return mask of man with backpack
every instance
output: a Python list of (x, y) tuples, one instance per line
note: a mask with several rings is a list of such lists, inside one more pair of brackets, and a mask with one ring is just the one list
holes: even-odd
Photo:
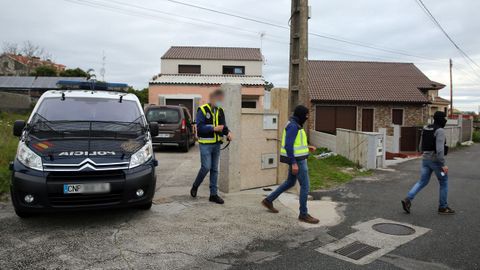
[(445, 163), (445, 156), (448, 152), (448, 148), (446, 145), (446, 138), (444, 128), (447, 122), (446, 115), (444, 112), (437, 111), (434, 115), (434, 123), (423, 128), (420, 146), (423, 156), (421, 174), (421, 178), (412, 188), (408, 193), (407, 197), (402, 202), (402, 206), (405, 212), (409, 214), (413, 200), (418, 193), (429, 183), (432, 173), (435, 173), (440, 185), (439, 204), (438, 213), (444, 215), (451, 215), (455, 213), (454, 209), (449, 208), (447, 200), (448, 194), (448, 168)]

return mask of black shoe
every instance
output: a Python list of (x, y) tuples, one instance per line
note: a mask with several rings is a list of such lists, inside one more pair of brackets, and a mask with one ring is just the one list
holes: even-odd
[(222, 198), (217, 195), (212, 195), (214, 196), (210, 196), (209, 201), (212, 202), (219, 204), (224, 204), (224, 200)]
[(438, 213), (441, 215), (451, 215), (455, 214), (455, 211), (452, 209), (448, 207), (444, 208), (440, 208), (438, 209)]
[(410, 199), (406, 198), (405, 199), (401, 201), (402, 205), (402, 206), (404, 210), (407, 214), (410, 214), (411, 203)]
[(190, 191), (190, 195), (194, 198), (197, 196), (197, 192), (198, 188), (194, 186), (193, 185)]

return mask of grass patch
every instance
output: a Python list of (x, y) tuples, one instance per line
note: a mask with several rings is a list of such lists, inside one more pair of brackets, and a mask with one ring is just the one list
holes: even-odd
[(13, 136), (13, 124), (15, 120), (27, 120), (28, 115), (3, 112), (0, 112), (0, 138), (2, 138), (0, 145), (0, 195), (9, 192), (9, 189), (11, 173), (9, 169), (9, 162), (13, 160), (15, 156), (18, 143), (18, 138)]
[(324, 152), (327, 152), (326, 149), (318, 149), (314, 154), (309, 157), (308, 161), (310, 181), (310, 190), (312, 191), (320, 189), (328, 189), (351, 181), (354, 177), (361, 176), (367, 176), (373, 173), (370, 171), (362, 171), (360, 166), (342, 156), (332, 156), (322, 159), (315, 158), (315, 156)]

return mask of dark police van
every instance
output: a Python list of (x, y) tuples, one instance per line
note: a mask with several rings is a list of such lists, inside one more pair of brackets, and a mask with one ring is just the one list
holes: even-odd
[(13, 205), (18, 216), (25, 217), (37, 212), (68, 211), (83, 209), (97, 209), (133, 206), (143, 209), (150, 209), (155, 191), (156, 178), (155, 169), (157, 165), (152, 146), (152, 137), (158, 135), (158, 123), (147, 123), (140, 102), (136, 96), (117, 90), (126, 88), (127, 85), (83, 82), (62, 82), (68, 90), (48, 91), (41, 96), (28, 121), (15, 121), (13, 134), (21, 138), (15, 159), (10, 166), (12, 171), (11, 194)]

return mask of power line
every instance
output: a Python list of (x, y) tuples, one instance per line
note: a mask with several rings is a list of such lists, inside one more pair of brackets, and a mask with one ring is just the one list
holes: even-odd
[[(173, 18), (177, 20), (179, 18), (191, 21), (191, 24), (202, 25), (207, 24), (209, 25), (243, 32), (253, 34), (257, 37), (260, 32), (218, 23), (206, 20), (198, 19), (193, 17), (181, 16), (174, 13), (171, 13), (156, 9), (148, 8), (114, 0), (109, 0), (107, 1), (113, 3), (117, 6), (108, 5), (104, 3), (95, 2), (100, 0), (63, 0), (65, 1), (81, 5), (107, 10), (126, 15), (156, 20), (156, 21), (169, 22), (170, 18), (161, 17), (143, 12), (130, 10), (130, 8), (139, 9), (145, 11), (162, 14)], [(343, 49), (341, 51), (333, 49), (316, 47), (310, 46), (311, 49), (322, 52), (328, 52), (336, 54), (357, 57), (364, 59), (376, 59), (385, 61), (398, 60), (395, 58), (371, 54), (363, 52), (356, 52)], [(289, 46), (289, 42), (284, 42), (284, 37), (269, 34), (264, 37), (265, 40)], [(467, 77), (474, 82), (478, 82), (473, 77), (467, 76)], [(130, 7), (129, 9), (121, 8), (121, 6), (126, 7)], [(463, 69), (462, 73), (468, 74)], [(436, 62), (440, 60), (430, 60)], [(468, 75), (476, 74), (478, 76), (475, 72)], [(405, 56), (411, 56), (409, 55), (402, 54)]]
[(441, 31), (459, 52), (466, 59), (477, 67), (480, 68), (480, 66), (460, 47), (446, 31), (438, 21), (432, 13), (424, 3), (423, 0), (416, 0), (417, 3), (432, 21)]
[[(321, 33), (317, 33), (309, 32), (309, 35), (322, 38), (331, 40), (351, 45), (359, 46), (375, 50), (412, 57), (425, 59), (430, 60), (437, 60), (431, 58), (415, 55), (402, 51), (395, 49), (385, 48), (371, 44), (366, 43), (357, 41), (350, 40), (340, 37)], [(194, 8), (215, 13), (240, 19), (270, 26), (286, 30), (291, 30), (288, 26), (262, 20), (244, 16), (233, 13), (222, 11), (215, 9), (193, 4), (187, 3), (181, 1), (175, 0), (163, 0), (173, 3)]]
[[(160, 18), (162, 21), (169, 20), (164, 17), (160, 17), (150, 14), (151, 13), (157, 13), (171, 17), (177, 20), (179, 18), (189, 20), (193, 24), (200, 25), (199, 23), (212, 25), (213, 26), (226, 28), (230, 30), (235, 30), (251, 34), (258, 36), (259, 32), (255, 31), (219, 23), (176, 14), (152, 8), (148, 8), (132, 4), (114, 0), (95, 0), (63, 0), (65, 1), (81, 5), (108, 10), (122, 14), (127, 15), (157, 20)], [(319, 48), (311, 47), (311, 49), (319, 51), (329, 52), (337, 54), (359, 57), (363, 59), (368, 59), (372, 58), (386, 61), (397, 60), (397, 58), (376, 55), (363, 52), (354, 52), (346, 50), (341, 51), (323, 48)], [(289, 45), (288, 41), (283, 43), (284, 37), (269, 34), (263, 39), (286, 45)], [(145, 11), (149, 13), (131, 10), (131, 8)], [(111, 5), (105, 3), (111, 3)], [(431, 61), (437, 61), (436, 59)]]

